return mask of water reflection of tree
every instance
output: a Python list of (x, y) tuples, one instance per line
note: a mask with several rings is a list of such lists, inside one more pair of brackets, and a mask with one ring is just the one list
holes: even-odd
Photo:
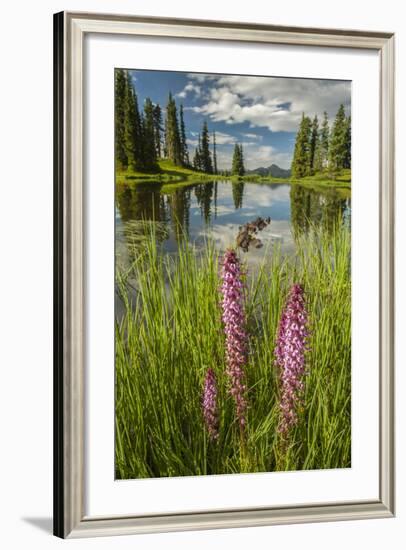
[(183, 188), (176, 190), (168, 195), (167, 202), (169, 209), (171, 222), (176, 240), (180, 241), (184, 238), (189, 238), (190, 217), (191, 195), (191, 190), (188, 188)]
[(235, 209), (239, 209), (242, 208), (243, 202), (244, 186), (244, 182), (242, 181), (235, 181), (237, 182), (232, 182), (232, 193)]
[(197, 185), (194, 189), (198, 205), (200, 206), (201, 212), (206, 224), (210, 223), (211, 215), (211, 208), (213, 197), (214, 185), (213, 181), (209, 183), (201, 184)]
[(124, 185), (117, 186), (116, 191), (116, 202), (123, 222), (143, 220), (148, 221), (166, 222), (166, 217), (164, 199), (160, 192), (160, 185), (154, 184), (153, 189), (151, 186), (135, 185), (134, 186)]
[(134, 261), (139, 247), (151, 230), (151, 223), (154, 223), (156, 239), (160, 243), (169, 237), (166, 230), (166, 223), (168, 219), (163, 195), (160, 192), (161, 185), (154, 184), (154, 186), (132, 185), (118, 185), (116, 188), (116, 205), (119, 211), (121, 219), (123, 223), (119, 230), (120, 234), (117, 234), (117, 238), (123, 238), (127, 246), (129, 261)]
[(346, 218), (350, 206), (349, 199), (343, 198), (338, 191), (333, 189), (320, 192), (320, 191), (298, 185), (292, 185), (290, 192), (291, 221), (294, 234), (297, 236), (308, 231), (311, 225), (322, 226), (330, 232), (337, 220), (342, 220)]

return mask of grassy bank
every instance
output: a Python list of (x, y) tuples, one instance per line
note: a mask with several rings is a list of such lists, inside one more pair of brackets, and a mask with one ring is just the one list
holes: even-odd
[(290, 183), (311, 186), (343, 188), (351, 188), (351, 170), (346, 169), (341, 171), (333, 177), (333, 176), (326, 173), (319, 173), (311, 176), (307, 176), (299, 179), (291, 177), (287, 178), (276, 178), (268, 176), (261, 176), (253, 174), (249, 174), (242, 177), (232, 176), (228, 179), (235, 181), (242, 181), (260, 183)]
[[(349, 467), (351, 463), (350, 409), (351, 337), (350, 238), (348, 229), (341, 227), (331, 232), (316, 230), (309, 236), (299, 238), (297, 257), (287, 260), (275, 253), (267, 255), (257, 274), (247, 274), (246, 305), (250, 343), (249, 363), (246, 368), (249, 407), (245, 441), (243, 443), (235, 420), (233, 403), (228, 395), (225, 371), (224, 340), (219, 308), (219, 257), (209, 242), (199, 256), (190, 245), (181, 245), (177, 257), (160, 254), (153, 230), (149, 231), (134, 255), (135, 259), (129, 271), (117, 271), (116, 280), (125, 308), (125, 315), (116, 325), (116, 476), (120, 479), (285, 470)], [(304, 402), (299, 424), (291, 434), (286, 452), (281, 454), (277, 426), (279, 417), (278, 376), (274, 361), (275, 336), (281, 311), (290, 286), (296, 281), (304, 286), (311, 325), (310, 350), (308, 354)], [(219, 440), (213, 443), (208, 440), (202, 416), (201, 399), (204, 376), (209, 366), (215, 369), (220, 401)]]
[(213, 181), (213, 179), (250, 182), (267, 184), (280, 183), (297, 183), (302, 185), (326, 187), (347, 188), (351, 188), (351, 170), (343, 170), (338, 174), (333, 177), (327, 174), (323, 173), (298, 179), (292, 178), (276, 178), (269, 176), (262, 176), (254, 174), (250, 174), (243, 176), (230, 176), (207, 174), (191, 169), (177, 166), (172, 162), (162, 158), (158, 163), (157, 171), (148, 173), (129, 170), (117, 172), (116, 177), (117, 184), (128, 183), (137, 184), (152, 183), (172, 185), (177, 184), (189, 185), (196, 182)]
[(175, 165), (172, 161), (165, 159), (160, 159), (158, 163), (158, 167), (157, 171), (148, 173), (130, 170), (120, 171), (116, 172), (116, 181), (118, 184), (126, 182), (130, 182), (135, 184), (140, 183), (173, 183), (180, 182), (203, 181), (213, 181), (213, 175), (204, 173), (187, 168)]

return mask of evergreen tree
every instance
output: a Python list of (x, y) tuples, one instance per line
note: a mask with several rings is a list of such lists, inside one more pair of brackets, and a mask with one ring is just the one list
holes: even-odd
[(294, 152), (291, 169), (293, 177), (300, 178), (310, 174), (311, 169), (310, 158), (310, 137), (311, 123), (310, 118), (303, 113), (302, 118), (296, 138)]
[(157, 168), (157, 157), (155, 139), (154, 107), (150, 98), (146, 98), (144, 105), (143, 130), (143, 168), (146, 170), (153, 170)]
[(232, 162), (232, 167), (231, 171), (232, 175), (243, 176), (245, 173), (242, 145), (236, 144), (235, 143)]
[(239, 166), (239, 174), (240, 176), (244, 176), (245, 175), (245, 171), (244, 158), (243, 147), (241, 143), (240, 145), (240, 149)]
[(326, 168), (328, 164), (329, 142), (329, 128), (328, 117), (327, 112), (324, 112), (323, 122), (321, 127), (320, 138), (320, 152), (322, 168)]
[(171, 93), (169, 94), (168, 102), (166, 110), (165, 139), (166, 156), (177, 165), (182, 165), (181, 150), (181, 142), (178, 121), (176, 104)]
[(142, 135), (141, 120), (138, 107), (137, 97), (127, 73), (126, 78), (126, 89), (124, 105), (124, 145), (127, 158), (128, 169), (136, 170), (143, 166)]
[(350, 116), (346, 119), (345, 128), (345, 150), (344, 163), (343, 167), (349, 169), (351, 168), (351, 116)]
[(126, 82), (126, 75), (123, 69), (116, 69), (115, 74), (115, 157), (118, 169), (123, 169), (127, 168), (128, 162), (125, 146), (125, 114)]
[(162, 157), (162, 139), (161, 137), (163, 128), (162, 117), (162, 111), (160, 105), (156, 104), (153, 109), (154, 131), (154, 138), (156, 150), (156, 154), (157, 158)]
[(323, 153), (322, 144), (320, 136), (317, 142), (314, 155), (313, 166), (313, 173), (315, 174), (323, 171), (324, 167)]
[(319, 131), (318, 118), (316, 114), (312, 122), (310, 139), (309, 156), (310, 170), (311, 174), (315, 174), (315, 159), (316, 149), (318, 148), (319, 138)]
[(208, 173), (212, 173), (213, 171), (212, 161), (210, 153), (210, 147), (209, 134), (206, 120), (204, 121), (202, 130), (201, 139), (201, 150), (200, 154), (201, 158), (201, 168), (203, 172)]
[(195, 147), (195, 152), (193, 160), (193, 165), (194, 169), (200, 171), (202, 170), (201, 153), (201, 137), (199, 133), (198, 138), (198, 144), (196, 148)]
[(347, 152), (346, 139), (347, 134), (346, 127), (346, 119), (344, 105), (341, 104), (337, 112), (332, 129), (329, 150), (329, 169), (334, 172), (341, 170), (344, 166)]
[(183, 106), (181, 103), (180, 108), (180, 142), (181, 156), (182, 164), (185, 166), (189, 166), (189, 156), (187, 143), (185, 126), (184, 119), (183, 110)]
[(213, 170), (214, 174), (217, 174), (218, 172), (217, 161), (216, 142), (216, 135), (214, 130), (213, 135)]
[(200, 166), (199, 151), (197, 146), (195, 149), (195, 150), (193, 158), (193, 162), (192, 164), (194, 169), (198, 171)]

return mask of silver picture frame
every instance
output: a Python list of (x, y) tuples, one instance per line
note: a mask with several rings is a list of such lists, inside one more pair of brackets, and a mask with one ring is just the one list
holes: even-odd
[[(240, 527), (295, 523), (381, 518), (393, 517), (395, 509), (394, 396), (394, 33), (288, 27), (241, 23), (82, 13), (62, 12), (54, 15), (54, 534), (62, 538)], [(360, 49), (379, 52), (380, 61), (380, 228), (380, 273), (380, 322), (379, 361), (380, 365), (379, 496), (377, 500), (270, 507), (133, 516), (93, 518), (85, 516), (84, 499), (85, 476), (84, 465), (84, 371), (85, 328), (84, 323), (84, 227), (83, 170), (84, 151), (83, 134), (83, 85), (84, 77), (83, 44), (87, 33), (152, 36), (261, 43)]]

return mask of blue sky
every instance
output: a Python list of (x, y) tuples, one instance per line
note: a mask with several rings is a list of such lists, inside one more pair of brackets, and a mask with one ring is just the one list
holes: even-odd
[(206, 119), (210, 131), (216, 131), (218, 166), (222, 169), (230, 169), (233, 147), (236, 142), (243, 143), (246, 168), (252, 169), (274, 163), (283, 168), (290, 168), (296, 132), (303, 112), (312, 117), (317, 114), (320, 121), (324, 110), (328, 113), (331, 124), (340, 104), (344, 104), (349, 115), (351, 106), (351, 83), (347, 81), (322, 80), (231, 75), (215, 75), (166, 71), (129, 70), (137, 94), (140, 109), (147, 97), (165, 109), (169, 92), (173, 94), (178, 105), (183, 104), (189, 152), (192, 159), (197, 140), (197, 135)]

